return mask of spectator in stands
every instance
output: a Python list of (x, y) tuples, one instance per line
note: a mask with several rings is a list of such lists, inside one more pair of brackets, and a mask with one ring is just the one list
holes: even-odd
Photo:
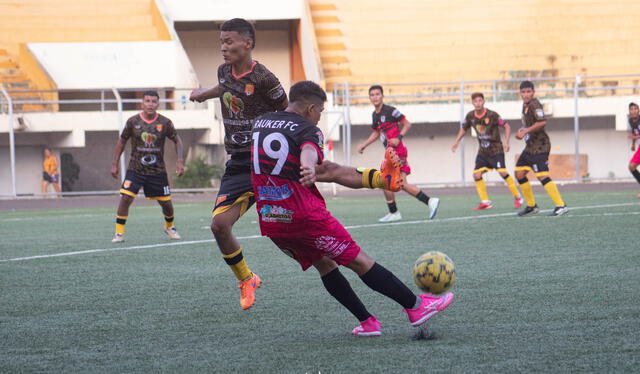
[(62, 192), (61, 191), (60, 184), (60, 175), (58, 169), (58, 161), (56, 156), (52, 153), (50, 148), (45, 148), (44, 151), (43, 172), (42, 193), (46, 195), (49, 184), (52, 185), (56, 193), (55, 197), (59, 197), (58, 193)]

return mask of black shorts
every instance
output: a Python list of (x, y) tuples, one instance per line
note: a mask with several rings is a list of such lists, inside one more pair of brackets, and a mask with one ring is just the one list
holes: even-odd
[(549, 153), (543, 153), (531, 154), (524, 151), (519, 157), (517, 161), (515, 171), (521, 171), (523, 170), (528, 171), (532, 171), (536, 174), (546, 172), (548, 173), (549, 169), (548, 163)]
[(43, 171), (43, 181), (55, 184), (59, 184), (59, 174), (48, 174), (48, 173)]
[(476, 158), (474, 172), (479, 172), (489, 171), (493, 169), (496, 169), (500, 171), (506, 170), (505, 160), (504, 153), (500, 153), (495, 155), (489, 156), (478, 154)]
[(214, 216), (227, 211), (236, 204), (242, 204), (240, 214), (244, 214), (248, 208), (255, 203), (253, 188), (251, 180), (251, 158), (250, 154), (244, 155), (234, 155), (227, 162), (225, 166), (225, 172), (221, 179), (220, 189), (216, 199), (212, 215)]
[(136, 197), (140, 188), (144, 188), (145, 198), (150, 199), (164, 201), (171, 200), (171, 194), (167, 174), (165, 173), (153, 175), (144, 175), (128, 169), (126, 172), (124, 183), (123, 181), (120, 191), (121, 194)]

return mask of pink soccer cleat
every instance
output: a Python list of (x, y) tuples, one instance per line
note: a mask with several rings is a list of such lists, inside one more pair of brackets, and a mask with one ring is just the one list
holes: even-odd
[(493, 206), (491, 201), (483, 201), (476, 207), (472, 209), (475, 210), (484, 210), (492, 208)]
[(515, 197), (514, 202), (514, 209), (519, 209), (521, 208), (523, 203), (524, 203), (524, 198), (522, 197)]
[(367, 336), (381, 336), (381, 327), (379, 322), (374, 315), (365, 320), (365, 321), (361, 322), (360, 326), (358, 326), (352, 330), (352, 335)]
[(412, 326), (416, 327), (421, 325), (433, 316), (447, 308), (450, 303), (454, 300), (454, 293), (448, 292), (440, 297), (433, 296), (432, 294), (422, 294), (418, 297), (422, 298), (422, 302), (418, 308), (414, 309), (404, 309)]

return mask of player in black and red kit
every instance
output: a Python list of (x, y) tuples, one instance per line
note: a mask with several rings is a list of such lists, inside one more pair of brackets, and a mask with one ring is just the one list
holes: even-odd
[[(629, 163), (629, 170), (636, 180), (640, 183), (640, 173), (637, 169), (640, 164), (640, 146), (636, 151), (638, 140), (640, 137), (640, 112), (639, 108), (637, 104), (633, 102), (629, 104), (629, 113), (628, 117), (630, 132), (629, 136), (628, 136), (631, 141), (631, 150), (635, 152), (632, 158)], [(640, 198), (640, 193), (635, 197)]]
[(321, 130), (316, 126), (324, 109), (327, 94), (316, 84), (309, 81), (301, 81), (292, 86), (290, 92), (290, 103), (285, 111), (263, 115), (255, 122), (252, 138), (252, 179), (262, 235), (269, 237), (281, 250), (298, 261), (304, 271), (312, 265), (317, 269), (327, 291), (353, 314), (361, 323), (351, 333), (362, 336), (377, 336), (381, 334), (380, 325), (375, 316), (370, 314), (339, 270), (338, 265), (346, 266), (355, 272), (367, 286), (397, 302), (404, 307), (410, 322), (415, 327), (427, 321), (430, 317), (443, 310), (453, 301), (454, 295), (449, 292), (438, 298), (430, 294), (416, 296), (397, 277), (366, 254), (353, 240), (345, 229), (327, 210), (323, 197), (315, 186), (317, 166), (323, 164), (323, 135)]
[[(240, 303), (242, 309), (249, 309), (255, 302), (255, 290), (261, 285), (261, 280), (247, 265), (243, 255), (243, 249), (231, 230), (235, 223), (255, 201), (251, 183), (250, 166), (251, 129), (256, 118), (266, 113), (284, 110), (288, 103), (286, 94), (277, 77), (264, 66), (252, 58), (252, 51), (255, 45), (255, 30), (249, 22), (243, 19), (235, 18), (223, 23), (220, 28), (221, 50), (225, 63), (218, 67), (218, 84), (212, 88), (194, 90), (189, 98), (193, 101), (202, 102), (212, 98), (220, 97), (225, 131), (225, 150), (231, 157), (227, 163), (213, 211), (211, 229), (225, 261), (232, 270), (239, 282), (241, 292)], [(372, 169), (365, 169), (356, 177), (360, 187), (385, 188), (389, 185), (398, 190), (401, 182), (397, 170), (390, 184), (385, 184), (379, 171)], [(354, 182), (355, 169), (349, 170), (332, 165), (324, 165), (318, 174), (321, 181), (343, 183), (349, 186)], [(389, 171), (393, 172), (392, 162), (389, 162)]]
[(121, 197), (117, 212), (115, 232), (112, 242), (123, 242), (125, 229), (129, 208), (140, 189), (143, 188), (146, 198), (156, 200), (161, 205), (165, 220), (165, 231), (171, 239), (180, 239), (174, 224), (174, 211), (172, 206), (170, 189), (164, 161), (164, 145), (167, 138), (175, 143), (177, 156), (176, 167), (176, 172), (179, 177), (184, 172), (183, 153), (183, 144), (170, 119), (156, 112), (159, 105), (159, 94), (154, 91), (147, 91), (143, 93), (142, 112), (128, 119), (116, 145), (112, 163), (111, 174), (114, 178), (118, 178), (118, 164), (127, 141), (131, 140), (131, 152), (130, 161), (120, 191)]
[[(411, 184), (406, 181), (407, 176), (411, 173), (411, 169), (407, 160), (408, 155), (408, 151), (402, 140), (411, 127), (411, 124), (399, 110), (392, 106), (384, 104), (383, 100), (384, 96), (382, 86), (378, 85), (374, 85), (369, 88), (369, 98), (375, 109), (372, 114), (372, 132), (368, 139), (358, 147), (358, 152), (363, 153), (364, 149), (377, 140), (381, 139), (385, 148), (393, 148), (401, 160), (401, 171), (403, 182), (403, 190), (415, 197), (420, 201), (428, 206), (429, 210), (428, 218), (433, 219), (437, 213), (440, 199), (427, 196), (417, 187)], [(380, 222), (388, 222), (400, 220), (402, 217), (396, 206), (394, 193), (390, 191), (384, 191), (385, 196), (389, 211), (387, 215), (379, 219)]]

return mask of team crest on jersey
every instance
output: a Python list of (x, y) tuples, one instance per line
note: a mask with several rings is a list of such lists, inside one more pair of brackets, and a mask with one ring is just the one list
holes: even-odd
[(141, 138), (145, 144), (146, 147), (151, 147), (155, 145), (155, 141), (157, 140), (157, 136), (153, 134), (147, 132), (143, 132), (141, 135)]
[(162, 132), (163, 128), (163, 125), (161, 124), (157, 125), (156, 126), (156, 131), (158, 132)]
[(489, 118), (485, 118), (484, 121), (485, 125), (488, 125), (490, 121), (490, 119)]
[(233, 114), (234, 115), (236, 115), (244, 110), (244, 102), (239, 98), (235, 96), (230, 92), (225, 92), (223, 96), (223, 101), (225, 105)]
[(292, 223), (293, 211), (287, 209), (283, 207), (277, 206), (268, 205), (264, 205), (260, 211), (261, 219), (263, 222)]
[(381, 122), (385, 122), (386, 117), (387, 116), (383, 115), (381, 117)]
[(293, 191), (290, 189), (288, 183), (281, 186), (278, 186), (269, 179), (266, 186), (257, 186), (258, 192), (258, 201), (281, 201), (286, 199), (293, 195)]
[(255, 89), (255, 86), (252, 84), (247, 84), (246, 83), (244, 92), (246, 96), (249, 96), (253, 94)]

